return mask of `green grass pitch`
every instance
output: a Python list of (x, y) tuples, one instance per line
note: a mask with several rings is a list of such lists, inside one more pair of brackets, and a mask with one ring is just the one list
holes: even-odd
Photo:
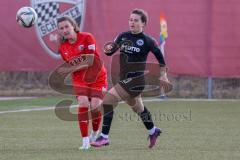
[[(138, 118), (126, 104), (120, 104), (116, 110), (110, 134), (110, 146), (99, 148), (92, 148), (86, 151), (78, 151), (81, 141), (77, 122), (67, 122), (58, 119), (52, 110), (9, 113), (1, 113), (8, 110), (17, 110), (33, 108), (40, 108), (50, 106), (54, 106), (61, 98), (38, 98), (27, 100), (20, 100), (0, 101), (0, 156), (0, 160), (83, 160), (172, 160), (240, 160), (240, 101), (184, 101), (172, 100), (153, 102), (144, 102), (152, 113), (156, 126), (160, 127), (163, 131), (154, 149), (148, 149), (147, 132)], [(77, 108), (73, 108), (73, 113), (76, 109)]]

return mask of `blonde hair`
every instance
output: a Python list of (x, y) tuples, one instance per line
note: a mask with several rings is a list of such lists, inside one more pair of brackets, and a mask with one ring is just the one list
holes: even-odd
[[(80, 29), (76, 21), (71, 17), (67, 15), (63, 15), (65, 16), (61, 16), (60, 18), (57, 18), (57, 25), (61, 22), (66, 21), (70, 22), (70, 23), (73, 27), (75, 32), (77, 33), (80, 32)], [(60, 40), (59, 38), (60, 42), (61, 43), (62, 43), (66, 41), (66, 39), (62, 36), (60, 34)]]

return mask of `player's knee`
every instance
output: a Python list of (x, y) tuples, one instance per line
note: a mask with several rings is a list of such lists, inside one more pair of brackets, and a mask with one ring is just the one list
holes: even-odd
[(99, 110), (99, 109), (101, 106), (101, 104), (93, 103), (95, 104), (91, 103), (91, 109), (94, 110)]
[(90, 104), (88, 98), (89, 97), (83, 96), (78, 96), (77, 98), (79, 106), (80, 107), (88, 107)]
[(97, 112), (101, 111), (102, 101), (103, 103), (102, 99), (98, 98), (92, 98), (91, 102), (91, 106), (90, 104), (92, 112)]
[(135, 99), (129, 99), (125, 102), (130, 106), (133, 107), (137, 105), (136, 103), (137, 103)]
[(91, 101), (91, 109), (93, 112), (97, 112), (101, 110), (102, 109), (100, 109), (102, 105), (102, 101)]
[(137, 113), (142, 113), (144, 110), (144, 106), (140, 103), (136, 103), (133, 107), (132, 105), (132, 110)]
[(103, 101), (99, 99), (99, 100), (92, 99), (91, 102), (91, 107), (93, 108), (97, 108), (101, 106), (102, 102)]
[(138, 109), (134, 107), (130, 108), (134, 111), (132, 112), (138, 113)]
[(132, 107), (132, 110), (136, 113), (141, 113), (145, 110), (143, 108), (139, 106), (134, 106), (136, 107)]

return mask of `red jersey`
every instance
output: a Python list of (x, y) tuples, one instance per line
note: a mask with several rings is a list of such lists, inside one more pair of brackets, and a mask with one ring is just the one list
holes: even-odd
[(101, 60), (100, 61), (100, 56), (96, 46), (96, 42), (93, 36), (89, 33), (82, 32), (78, 32), (77, 35), (77, 40), (75, 43), (71, 44), (67, 41), (66, 41), (60, 45), (59, 50), (63, 59), (67, 62), (84, 54), (94, 54), (94, 60), (93, 65), (87, 68), (88, 69), (83, 69), (76, 71), (72, 74), (72, 79), (74, 84), (85, 84), (98, 83), (96, 82), (102, 83), (102, 82), (106, 83), (107, 80), (106, 75), (106, 70)]

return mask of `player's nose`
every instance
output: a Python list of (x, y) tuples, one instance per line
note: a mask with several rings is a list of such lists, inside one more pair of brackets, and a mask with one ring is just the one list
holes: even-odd
[(65, 34), (69, 33), (68, 32), (68, 29), (64, 29), (63, 32)]

